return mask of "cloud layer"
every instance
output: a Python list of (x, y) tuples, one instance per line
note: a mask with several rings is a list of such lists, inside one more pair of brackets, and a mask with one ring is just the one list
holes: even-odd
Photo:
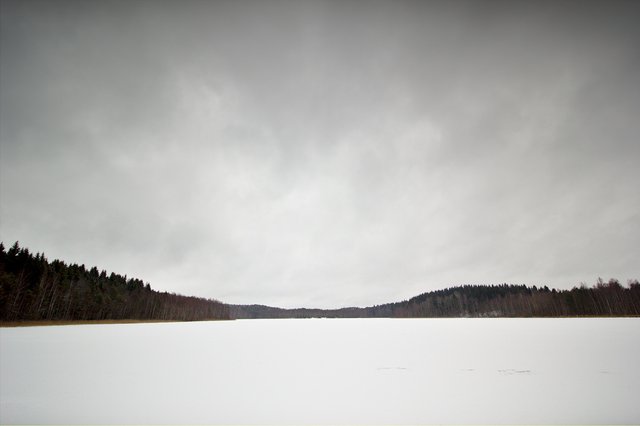
[(51, 256), (98, 266), (148, 280), (154, 288), (242, 303), (328, 307), (371, 304), (403, 299), (424, 291), (462, 283), (526, 283), (568, 287), (600, 277), (638, 278), (640, 203), (636, 174), (640, 152), (640, 83), (639, 6), (632, 2), (547, 2), (328, 2), (320, 1), (176, 2), (3, 2), (0, 59), (0, 236), (6, 243), (15, 240)]

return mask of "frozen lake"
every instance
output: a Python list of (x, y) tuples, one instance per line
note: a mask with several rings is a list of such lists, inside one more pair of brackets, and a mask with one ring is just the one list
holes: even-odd
[(640, 319), (620, 318), (616, 319), (391, 319), (243, 320), (220, 322), (65, 326), (0, 329), (0, 423), (47, 423), (262, 424), (376, 424), (481, 423), (640, 423)]

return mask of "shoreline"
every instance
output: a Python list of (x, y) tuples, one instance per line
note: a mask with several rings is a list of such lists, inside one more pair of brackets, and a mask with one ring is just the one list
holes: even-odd
[[(267, 320), (290, 319), (314, 319), (312, 318), (232, 318), (228, 319), (187, 320), (142, 320), (132, 319), (110, 320), (35, 320), (13, 321), (0, 321), (0, 328), (32, 327), (45, 326), (97, 325), (131, 324), (154, 323), (180, 323), (193, 322), (226, 321), (262, 319)], [(367, 317), (345, 318), (317, 317), (317, 319), (394, 319), (400, 320), (405, 319), (560, 319), (564, 318), (568, 319), (585, 318), (583, 319), (596, 318), (640, 318), (640, 315), (623, 315), (621, 316), (564, 316), (516, 317), (428, 317)]]
[(79, 325), (93, 325), (116, 324), (156, 323), (187, 322), (220, 321), (227, 321), (225, 320), (196, 320), (192, 321), (174, 320), (148, 320), (126, 319), (120, 320), (35, 320), (13, 321), (0, 321), (0, 328), (28, 327), (45, 326), (56, 326)]

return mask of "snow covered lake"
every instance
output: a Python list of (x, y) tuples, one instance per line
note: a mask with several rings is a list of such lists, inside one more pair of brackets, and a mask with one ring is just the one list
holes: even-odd
[(560, 423), (640, 423), (640, 318), (609, 319), (381, 319), (245, 320), (214, 322), (62, 326), (0, 329), (0, 423), (44, 423), (265, 424), (299, 424)]

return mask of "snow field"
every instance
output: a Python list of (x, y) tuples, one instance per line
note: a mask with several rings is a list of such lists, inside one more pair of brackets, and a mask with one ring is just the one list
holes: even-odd
[(590, 319), (368, 319), (246, 320), (211, 322), (62, 326), (0, 329), (0, 423), (219, 424), (325, 424), (576, 423), (640, 423), (640, 406), (637, 402), (640, 372), (640, 318)]

